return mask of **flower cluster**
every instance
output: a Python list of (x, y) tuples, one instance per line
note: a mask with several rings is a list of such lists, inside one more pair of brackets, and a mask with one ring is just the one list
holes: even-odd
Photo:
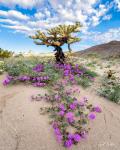
[[(88, 127), (88, 122), (95, 119), (96, 117), (96, 113), (100, 113), (102, 111), (100, 107), (98, 106), (93, 106), (88, 103), (88, 98), (86, 97), (81, 97), (83, 98), (79, 100), (75, 97), (73, 97), (73, 94), (81, 92), (77, 88), (75, 89), (69, 89), (65, 90), (65, 89), (62, 90), (58, 89), (58, 91), (51, 94), (46, 94), (43, 96), (42, 97), (39, 93), (39, 98), (48, 102), (52, 104), (52, 107), (48, 107), (44, 109), (42, 107), (41, 111), (43, 111), (43, 114), (48, 113), (49, 113), (50, 116), (52, 116), (52, 120), (51, 121), (57, 141), (63, 145), (67, 148), (69, 148), (75, 144), (77, 144), (83, 139), (85, 139), (88, 133), (89, 128)], [(38, 96), (37, 99), (35, 100), (38, 100)], [(61, 88), (61, 87), (62, 86), (58, 87)]]
[(32, 86), (40, 87), (44, 87), (46, 84), (47, 83), (37, 82), (32, 84), (34, 85)]
[(52, 126), (54, 130), (55, 136), (56, 134), (56, 138), (59, 143), (61, 143), (61, 142), (63, 138), (63, 137), (60, 130), (58, 125), (57, 122), (53, 122)]
[[(58, 74), (64, 76), (60, 76), (60, 80), (62, 79), (66, 79), (64, 80), (63, 81), (64, 86), (65, 85), (69, 83), (76, 84), (78, 83), (77, 78), (81, 79), (83, 80), (87, 78), (87, 81), (93, 82), (94, 81), (94, 77), (93, 77), (91, 72), (86, 69), (81, 67), (82, 66), (77, 65), (65, 64), (52, 64), (49, 66), (47, 66), (47, 64), (38, 64), (30, 70), (30, 74), (28, 76), (28, 71), (26, 74), (25, 72), (18, 75), (19, 74), (14, 75), (12, 80), (6, 79), (3, 84), (6, 85), (17, 82), (17, 81), (22, 82), (32, 83), (32, 85), (40, 87), (41, 86), (45, 86), (51, 78), (51, 80), (53, 84), (54, 80), (58, 80), (56, 72), (58, 71)], [(52, 73), (54, 74), (55, 72), (55, 75), (51, 75)], [(17, 69), (19, 72), (19, 67)], [(48, 76), (49, 74), (49, 78)], [(12, 81), (14, 82), (11, 82)]]
[(38, 73), (42, 73), (44, 71), (44, 67), (43, 64), (39, 64), (35, 66), (32, 70), (36, 72), (37, 74), (35, 76), (29, 75), (21, 75), (13, 77), (11, 76), (7, 76), (5, 80), (3, 81), (3, 85), (5, 85), (5, 86), (11, 83), (22, 82), (26, 83), (30, 83), (34, 86), (41, 87), (45, 86), (48, 82), (50, 80), (48, 75), (44, 75), (44, 76), (41, 74)]
[(65, 116), (67, 120), (69, 123), (73, 123), (75, 119), (74, 120), (75, 117), (73, 113), (71, 112), (67, 112)]
[(34, 81), (43, 82), (47, 80), (49, 80), (49, 76), (40, 76), (36, 77), (32, 77), (33, 82)]
[(89, 79), (90, 82), (93, 82), (95, 79), (94, 75), (95, 76), (96, 76), (95, 73), (93, 74), (94, 73), (89, 70), (87, 70), (87, 69), (82, 67), (77, 64), (74, 66), (70, 64), (55, 64), (55, 68), (58, 69), (64, 70), (63, 71), (63, 75), (64, 77), (68, 77), (69, 81), (72, 83), (76, 83), (75, 77), (83, 77)]
[(42, 87), (46, 85), (49, 80), (49, 76), (37, 76), (39, 77), (34, 77), (32, 78), (33, 86), (40, 87)]
[(68, 135), (68, 139), (65, 141), (64, 146), (68, 148), (69, 148), (75, 143), (76, 143), (80, 142), (81, 138), (81, 135), (77, 133), (73, 134), (69, 133)]
[(42, 64), (37, 64), (33, 69), (33, 71), (37, 72), (37, 73), (45, 71), (44, 70), (44, 65)]
[(5, 86), (11, 83), (11, 82), (15, 82), (13, 83), (17, 82), (32, 83), (33, 86), (42, 87), (46, 85), (49, 80), (49, 76), (37, 76), (35, 77), (24, 75), (16, 77), (9, 76), (8, 75), (4, 81), (3, 80), (3, 85), (5, 85)]
[(12, 78), (11, 76), (7, 76), (5, 80), (3, 82), (4, 87), (5, 86), (9, 84), (11, 82)]
[(17, 78), (17, 80), (22, 81), (30, 81), (31, 78), (28, 76), (25, 75), (23, 76), (24, 75), (20, 76)]

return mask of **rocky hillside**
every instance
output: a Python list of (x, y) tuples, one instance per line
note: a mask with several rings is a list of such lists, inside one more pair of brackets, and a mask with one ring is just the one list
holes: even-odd
[(111, 42), (99, 45), (94, 46), (89, 48), (82, 51), (75, 52), (74, 55), (77, 56), (83, 56), (81, 57), (86, 56), (90, 56), (95, 55), (103, 58), (114, 57), (120, 57), (120, 41), (111, 41)]

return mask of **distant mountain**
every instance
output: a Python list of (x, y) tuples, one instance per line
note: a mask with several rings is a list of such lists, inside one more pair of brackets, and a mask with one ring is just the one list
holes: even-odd
[(89, 56), (95, 54), (97, 57), (97, 55), (103, 58), (114, 57), (120, 57), (120, 41), (111, 41), (111, 42), (99, 45), (94, 46), (84, 50), (80, 51), (74, 53), (74, 56), (84, 56), (82, 57), (86, 56)]

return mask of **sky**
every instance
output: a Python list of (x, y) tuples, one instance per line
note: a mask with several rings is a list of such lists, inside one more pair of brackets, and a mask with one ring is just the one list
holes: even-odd
[[(72, 44), (71, 47), (74, 51), (82, 50), (92, 46), (108, 42), (114, 40), (120, 40), (120, 0), (0, 0), (0, 46), (1, 48), (13, 51), (17, 53), (22, 52), (27, 52), (31, 50), (36, 53), (38, 52), (43, 53), (51, 52), (54, 48), (50, 47), (35, 45), (32, 39), (29, 38), (29, 36), (35, 34), (36, 31), (39, 30), (45, 31), (47, 29), (56, 26), (60, 24), (73, 24), (78, 20), (82, 25), (82, 29), (81, 27), (80, 32), (78, 35), (82, 40), (78, 43)], [(67, 45), (63, 46), (63, 50), (67, 50)]]

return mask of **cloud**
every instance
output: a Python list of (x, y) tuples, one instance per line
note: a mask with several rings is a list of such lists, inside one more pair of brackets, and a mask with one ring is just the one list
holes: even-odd
[(13, 25), (18, 25), (19, 23), (20, 22), (8, 19), (0, 19), (1, 24), (2, 23), (5, 23)]
[[(10, 29), (14, 29), (16, 31), (14, 32), (19, 32), (27, 34), (31, 32), (32, 31), (31, 28), (28, 27), (24, 25), (2, 25), (2, 27), (9, 28)], [(33, 30), (34, 30), (34, 29), (33, 28)]]
[(7, 11), (0, 10), (0, 16), (7, 18), (13, 18), (21, 20), (29, 20), (30, 18), (26, 15), (25, 15), (20, 12), (15, 10), (11, 10)]
[(103, 32), (85, 32), (87, 33), (82, 36), (83, 41), (90, 40), (98, 44), (102, 43), (106, 43), (111, 41), (114, 40), (120, 40), (120, 28), (112, 28), (107, 31), (102, 33)]
[[(11, 23), (11, 25), (16, 25), (25, 26), (32, 30), (25, 33), (32, 33), (33, 29), (36, 30), (44, 30), (47, 28), (53, 27), (60, 24), (71, 24), (75, 22), (75, 21), (79, 21), (84, 26), (80, 29), (83, 33), (93, 26), (95, 26), (99, 25), (102, 21), (102, 20), (106, 20), (110, 19), (108, 12), (111, 7), (110, 3), (101, 4), (100, 1), (96, 0), (71, 0), (67, 1), (59, 0), (49, 0), (49, 7), (47, 4), (42, 7), (41, 6), (43, 2), (43, 0), (13, 0), (9, 1), (8, 0), (0, 2), (1, 3), (3, 3), (7, 5), (10, 3), (15, 6), (15, 5), (19, 5), (21, 7), (28, 8), (32, 8), (32, 7), (36, 8), (36, 13), (31, 16), (28, 16), (16, 10), (12, 10), (6, 11), (0, 10), (0, 16), (1, 16), (7, 19), (8, 20), (2, 20), (0, 21), (7, 24), (9, 28)], [(16, 18), (18, 22), (18, 24), (17, 25), (15, 21)], [(11, 27), (11, 29), (16, 30), (15, 28)], [(23, 29), (19, 30), (23, 33), (22, 30)]]
[[(101, 1), (95, 0), (74, 0), (76, 1), (71, 0), (64, 2), (60, 0), (50, 0), (51, 4), (58, 14), (58, 18), (64, 22), (65, 20), (73, 22), (74, 21), (80, 21), (84, 27), (88, 28), (86, 27), (93, 26), (97, 26), (102, 21), (102, 17), (104, 17), (111, 7), (111, 3), (107, 3), (103, 4), (99, 3), (97, 3)], [(98, 7), (95, 7), (96, 6)]]
[(91, 19), (91, 24), (94, 26), (96, 26), (102, 22), (102, 20), (110, 20), (112, 16), (111, 15), (111, 14), (106, 15), (108, 11), (109, 11), (111, 7), (111, 3), (108, 4), (107, 2), (106, 4), (102, 5), (104, 4), (100, 4), (98, 9), (96, 10), (95, 8), (94, 13), (95, 14), (91, 17), (90, 21)]
[(118, 10), (120, 10), (120, 0), (114, 0), (114, 1), (117, 6)]
[(2, 4), (9, 7), (15, 7), (17, 4), (19, 7), (26, 8), (32, 8), (37, 6), (41, 4), (44, 0), (1, 0), (0, 3), (1, 4)]
[(45, 17), (45, 15), (43, 13), (39, 12), (37, 13), (35, 13), (34, 17), (37, 19), (41, 19)]
[(101, 43), (108, 42), (114, 40), (120, 40), (120, 28), (112, 28), (107, 31), (108, 32), (98, 34), (98, 37), (96, 34), (96, 42), (97, 40), (100, 41)]
[(105, 15), (103, 18), (103, 20), (109, 20), (113, 17), (112, 16), (110, 13), (109, 15)]

